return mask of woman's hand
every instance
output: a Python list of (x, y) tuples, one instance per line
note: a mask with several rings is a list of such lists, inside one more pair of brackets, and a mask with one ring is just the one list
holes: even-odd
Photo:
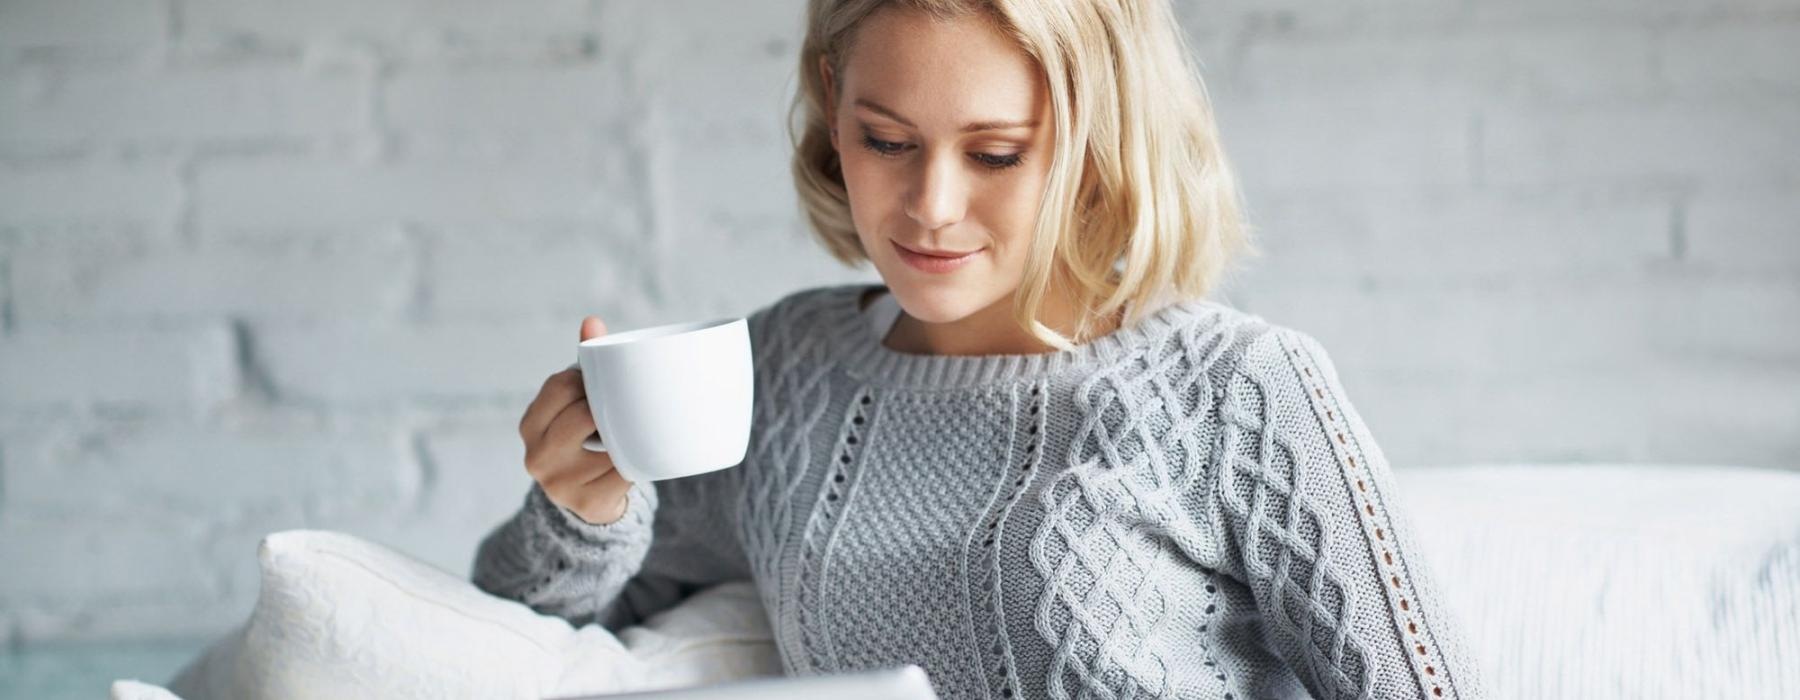
[[(596, 432), (579, 367), (572, 367), (549, 376), (523, 415), (519, 428), (525, 447), (525, 468), (553, 503), (572, 512), (584, 521), (594, 524), (610, 524), (619, 520), (627, 509), (627, 492), (632, 484), (616, 471), (610, 454), (589, 451), (582, 446), (583, 441)], [(607, 330), (600, 319), (591, 315), (583, 318), (579, 334), (581, 341), (604, 335)]]

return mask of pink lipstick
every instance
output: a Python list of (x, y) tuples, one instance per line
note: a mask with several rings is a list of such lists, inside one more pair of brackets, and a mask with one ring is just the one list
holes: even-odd
[(902, 260), (916, 269), (930, 273), (945, 273), (958, 269), (973, 259), (982, 249), (962, 253), (933, 251), (929, 252), (910, 249), (895, 242), (891, 242)]

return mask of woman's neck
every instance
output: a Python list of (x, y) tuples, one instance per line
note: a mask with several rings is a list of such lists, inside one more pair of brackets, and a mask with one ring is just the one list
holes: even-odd
[[(1058, 350), (1027, 333), (1012, 317), (1013, 296), (1009, 295), (984, 308), (959, 320), (943, 323), (926, 323), (901, 312), (882, 344), (896, 351), (915, 354), (965, 356), (1039, 354)], [(1068, 338), (1073, 338), (1084, 310), (1065, 296), (1047, 294), (1038, 321)], [(1122, 314), (1116, 314), (1111, 318), (1096, 320), (1090, 330), (1090, 338), (1104, 335), (1118, 329)]]

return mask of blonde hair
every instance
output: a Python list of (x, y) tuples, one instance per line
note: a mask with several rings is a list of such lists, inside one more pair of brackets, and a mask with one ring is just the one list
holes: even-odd
[(826, 86), (818, 64), (824, 55), (839, 82), (860, 22), (884, 6), (896, 5), (945, 18), (976, 16), (991, 21), (1036, 60), (1047, 78), (1055, 136), (1052, 163), (1023, 277), (1015, 297), (1014, 316), (1025, 330), (1048, 345), (1067, 350), (1075, 343), (1038, 321), (1038, 314), (1056, 274), (1071, 282), (1075, 301), (1087, 308), (1075, 337), (1086, 337), (1094, 321), (1128, 308), (1127, 326), (1174, 300), (1205, 297), (1227, 272), (1227, 265), (1238, 255), (1257, 255), (1242, 215), (1236, 179), (1220, 146), (1210, 102), (1166, 0), (809, 0), (799, 74), (800, 85), (789, 114), (789, 136), (795, 147), (792, 168), (801, 204), (816, 235), (835, 258), (853, 267), (868, 259), (852, 222), (845, 184), (826, 120)]

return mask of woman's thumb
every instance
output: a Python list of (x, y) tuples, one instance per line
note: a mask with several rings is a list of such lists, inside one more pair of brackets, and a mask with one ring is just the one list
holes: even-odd
[(583, 341), (604, 335), (607, 331), (604, 322), (596, 316), (589, 315), (584, 317), (581, 326), (579, 336), (580, 340)]

